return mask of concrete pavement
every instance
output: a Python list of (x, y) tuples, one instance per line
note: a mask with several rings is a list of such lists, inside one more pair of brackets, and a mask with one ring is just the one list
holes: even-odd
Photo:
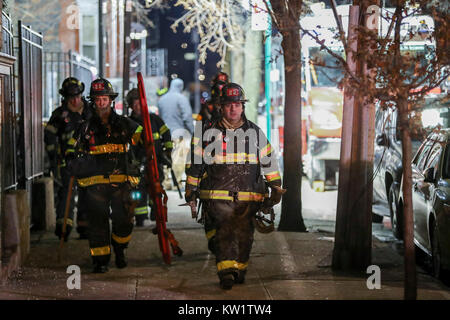
[[(208, 251), (202, 226), (191, 219), (189, 209), (177, 206), (183, 202), (175, 191), (169, 191), (169, 226), (184, 252), (183, 257), (173, 257), (171, 266), (164, 265), (158, 246), (157, 237), (151, 233), (152, 222), (146, 221), (146, 227), (134, 229), (127, 254), (129, 265), (124, 269), (116, 269), (113, 254), (109, 272), (105, 274), (92, 274), (87, 240), (77, 240), (76, 231), (65, 245), (61, 261), (56, 260), (59, 242), (52, 232), (32, 234), (31, 252), (24, 267), (6, 283), (0, 286), (0, 299), (35, 300), (72, 299), (95, 300), (292, 300), (321, 300), (336, 299), (340, 300), (359, 299), (366, 300), (403, 299), (403, 257), (398, 253), (393, 242), (381, 242), (375, 237), (373, 243), (373, 264), (379, 266), (381, 271), (381, 289), (368, 290), (367, 281), (370, 274), (355, 274), (332, 271), (330, 267), (333, 244), (333, 221), (304, 220), (311, 231), (307, 233), (275, 232), (268, 234), (255, 233), (255, 240), (245, 284), (234, 286), (232, 290), (224, 291), (219, 287), (214, 258)], [(450, 299), (450, 289), (418, 268), (418, 299)], [(79, 266), (81, 272), (80, 289), (69, 289), (73, 273), (66, 273), (69, 265)]]

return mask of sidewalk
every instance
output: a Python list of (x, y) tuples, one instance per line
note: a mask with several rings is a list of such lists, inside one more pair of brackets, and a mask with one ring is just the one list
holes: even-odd
[[(398, 254), (391, 243), (383, 243), (374, 238), (373, 245), (373, 263), (381, 268), (381, 289), (368, 290), (366, 283), (369, 274), (352, 274), (332, 271), (330, 265), (333, 246), (333, 234), (325, 228), (314, 228), (308, 233), (276, 232), (264, 235), (256, 232), (246, 283), (234, 286), (232, 290), (226, 291), (219, 288), (214, 258), (208, 251), (202, 226), (191, 219), (186, 207), (177, 207), (183, 201), (178, 198), (177, 193), (169, 191), (169, 226), (184, 252), (183, 257), (172, 257), (172, 266), (165, 265), (162, 260), (156, 236), (151, 233), (150, 220), (146, 227), (134, 229), (130, 245), (127, 251), (128, 267), (124, 269), (116, 269), (112, 255), (109, 272), (105, 274), (92, 274), (87, 240), (77, 240), (76, 231), (65, 245), (61, 264), (56, 260), (59, 242), (52, 232), (32, 235), (31, 251), (25, 267), (5, 284), (0, 286), (0, 299), (32, 299), (45, 300), (49, 299), (118, 300), (320, 300), (334, 299), (343, 300), (360, 299), (364, 300), (403, 299), (403, 257)], [(450, 299), (450, 289), (418, 268), (418, 299)], [(78, 265), (81, 269), (81, 289), (67, 289), (67, 280), (71, 275), (66, 272), (69, 265)], [(313, 227), (311, 220), (305, 220), (308, 226)]]

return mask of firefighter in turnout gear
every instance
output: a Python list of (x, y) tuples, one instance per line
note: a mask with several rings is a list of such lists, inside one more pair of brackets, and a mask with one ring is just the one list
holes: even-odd
[[(164, 172), (163, 165), (171, 166), (171, 154), (173, 147), (170, 131), (162, 119), (157, 115), (153, 113), (149, 113), (155, 146), (155, 150), (158, 166), (159, 176), (161, 183), (164, 179)], [(136, 226), (143, 226), (144, 220), (148, 218), (148, 202), (152, 208), (151, 215), (151, 220), (155, 221), (155, 210), (152, 201), (149, 199), (145, 179), (141, 179), (139, 186), (139, 189), (142, 196), (135, 210), (135, 216)], [(143, 127), (143, 124), (141, 114), (141, 106), (138, 89), (135, 88), (130, 90), (126, 97), (127, 106), (133, 110), (129, 117)], [(135, 148), (135, 157), (140, 161), (143, 166), (146, 162), (146, 157), (144, 148)]]
[(221, 108), (220, 101), (219, 102), (222, 87), (229, 82), (229, 78), (227, 74), (223, 72), (219, 72), (213, 80), (211, 88), (211, 99), (207, 101), (201, 105), (200, 114), (202, 122), (213, 122), (219, 120), (221, 117), (220, 106)]
[(245, 117), (244, 108), (245, 97), (242, 89), (238, 84), (230, 83), (222, 87), (221, 104), (222, 117), (219, 121), (202, 125), (201, 135), (196, 133), (192, 140), (190, 164), (187, 165), (186, 173), (187, 177), (185, 199), (193, 208), (196, 204), (196, 199), (199, 198), (202, 204), (202, 216), (209, 248), (215, 255), (220, 286), (224, 289), (231, 289), (234, 283), (244, 283), (252, 245), (255, 226), (253, 221), (257, 211), (269, 212), (272, 206), (279, 202), (283, 191), (276, 157), (268, 140), (260, 128)]
[[(71, 144), (73, 134), (78, 128), (82, 122), (88, 119), (93, 115), (93, 111), (86, 100), (82, 96), (84, 89), (84, 84), (74, 77), (69, 77), (63, 81), (62, 86), (59, 92), (63, 97), (61, 106), (54, 110), (49, 121), (46, 126), (44, 132), (44, 139), (50, 165), (50, 169), (57, 185), (56, 212), (56, 221), (55, 234), (61, 239), (64, 219), (64, 213), (69, 186), (70, 176), (67, 165), (68, 160), (74, 156), (74, 150)], [(82, 239), (87, 239), (87, 223), (86, 210), (83, 199), (84, 195), (82, 191), (78, 191), (77, 216), (77, 231)], [(69, 215), (67, 221), (65, 237), (66, 242), (73, 227), (74, 205), (74, 201), (71, 200)]]
[[(132, 236), (134, 209), (137, 203), (136, 188), (140, 181), (139, 165), (129, 147), (142, 143), (141, 138), (142, 127), (131, 119), (117, 114), (112, 106), (113, 101), (117, 96), (110, 82), (100, 77), (92, 82), (90, 90), (90, 99), (93, 103), (95, 112), (92, 118), (82, 124), (75, 136), (76, 142), (74, 147), (77, 151), (77, 157), (71, 161), (70, 166), (77, 179), (78, 186), (85, 189), (86, 194), (85, 199), (88, 210), (90, 251), (94, 266), (93, 273), (107, 273), (111, 254), (111, 244), (115, 254), (115, 263), (118, 268), (123, 268), (127, 266), (124, 252)], [(112, 222), (112, 230), (110, 231), (109, 220), (111, 216)]]

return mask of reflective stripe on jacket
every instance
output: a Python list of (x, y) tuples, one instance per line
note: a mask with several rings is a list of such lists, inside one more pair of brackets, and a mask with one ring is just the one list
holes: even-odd
[(142, 144), (141, 139), (142, 127), (131, 119), (118, 115), (112, 109), (108, 123), (108, 127), (104, 125), (96, 114), (88, 121), (81, 126), (79, 130), (75, 135), (73, 148), (80, 152), (79, 157), (74, 160), (77, 161), (75, 176), (76, 175), (78, 184), (82, 187), (92, 186), (98, 184), (115, 184), (128, 182), (135, 187), (140, 182), (140, 175), (138, 165), (134, 159), (133, 155), (130, 151), (130, 146), (135, 147)]
[(265, 135), (260, 128), (249, 120), (245, 120), (243, 125), (235, 130), (224, 129), (220, 121), (202, 126), (202, 137), (194, 136), (192, 140), (190, 163), (186, 167), (186, 190), (197, 191), (201, 199), (209, 199), (238, 201), (263, 201), (265, 196), (268, 196), (267, 185), (281, 186), (281, 178), (276, 157), (270, 144)]

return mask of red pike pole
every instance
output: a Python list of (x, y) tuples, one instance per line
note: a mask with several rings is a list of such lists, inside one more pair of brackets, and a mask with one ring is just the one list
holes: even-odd
[(143, 121), (143, 127), (144, 141), (147, 159), (148, 191), (150, 197), (155, 205), (156, 211), (156, 226), (153, 233), (158, 235), (159, 244), (163, 257), (164, 262), (167, 264), (171, 264), (171, 258), (169, 244), (172, 248), (173, 254), (178, 256), (182, 256), (182, 251), (170, 230), (166, 229), (167, 215), (167, 195), (165, 191), (162, 187), (159, 180), (159, 173), (157, 165), (157, 160), (155, 151), (151, 125), (148, 109), (144, 84), (142, 75), (139, 71), (137, 75), (138, 81), (138, 87), (141, 105), (141, 114)]

